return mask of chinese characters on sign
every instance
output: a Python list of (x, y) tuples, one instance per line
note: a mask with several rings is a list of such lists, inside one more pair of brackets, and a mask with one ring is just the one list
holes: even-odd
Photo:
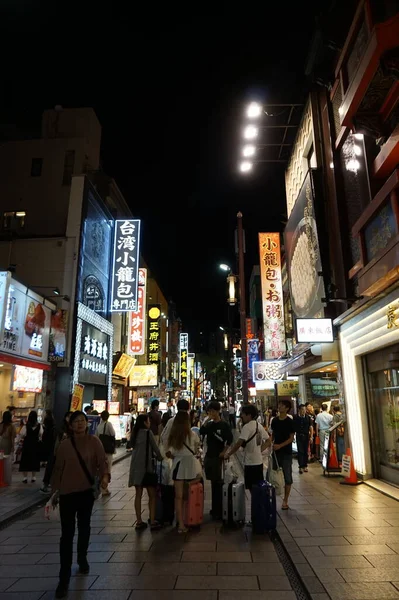
[(107, 335), (89, 324), (83, 323), (82, 328), (82, 332), (79, 381), (86, 383), (91, 383), (105, 385), (107, 381), (109, 352), (109, 340)]
[(161, 307), (159, 304), (152, 304), (148, 306), (148, 323), (147, 342), (148, 364), (154, 364), (158, 366), (160, 362), (161, 346), (161, 329), (160, 325)]
[(297, 343), (326, 343), (334, 341), (332, 320), (327, 318), (322, 318), (316, 319), (296, 319), (297, 335)]
[(387, 315), (387, 329), (393, 329), (394, 327), (398, 327), (397, 320), (397, 316), (394, 311), (398, 309), (393, 305), (388, 305), (387, 310), (386, 317)]
[(279, 358), (286, 352), (284, 318), (284, 312), (281, 269), (280, 240), (279, 233), (259, 233), (259, 241), (260, 263), (262, 296), (264, 331), (264, 345), (265, 359)]
[(182, 389), (185, 390), (187, 389), (188, 355), (188, 333), (180, 333), (180, 382)]
[(138, 297), (136, 310), (129, 313), (129, 343), (128, 347), (130, 355), (143, 355), (145, 351), (145, 321), (146, 299), (146, 287), (147, 269), (139, 268)]
[(112, 269), (112, 282), (111, 311), (116, 312), (124, 312), (136, 310), (137, 301), (138, 279), (139, 253), (140, 231), (140, 220), (115, 220), (114, 255)]

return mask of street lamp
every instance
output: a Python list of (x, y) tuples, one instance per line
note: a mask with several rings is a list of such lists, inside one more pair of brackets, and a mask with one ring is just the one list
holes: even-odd
[(246, 113), (248, 118), (257, 118), (261, 116), (262, 110), (262, 105), (256, 102), (252, 102), (248, 105)]
[(249, 140), (254, 139), (258, 136), (258, 128), (253, 125), (248, 125), (244, 130), (244, 138)]
[(253, 166), (253, 165), (251, 162), (247, 161), (243, 161), (240, 165), (240, 171), (243, 173), (247, 173), (251, 171)]
[(255, 155), (256, 149), (254, 145), (248, 144), (244, 146), (242, 151), (242, 155), (247, 158), (251, 157)]
[(219, 265), (219, 268), (224, 271), (229, 272), (231, 272), (231, 267), (228, 265), (223, 263)]

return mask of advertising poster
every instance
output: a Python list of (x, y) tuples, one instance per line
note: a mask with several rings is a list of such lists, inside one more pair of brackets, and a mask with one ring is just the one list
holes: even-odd
[(132, 370), (130, 374), (130, 386), (134, 387), (147, 386), (156, 386), (158, 382), (157, 365), (135, 365)]
[(109, 422), (113, 425), (115, 432), (115, 439), (119, 442), (122, 438), (122, 434), (120, 416), (113, 414), (115, 415), (110, 415), (109, 420)]
[(40, 369), (36, 369), (18, 365), (14, 366), (13, 381), (13, 390), (22, 392), (26, 392), (41, 393), (43, 386), (43, 371)]
[(51, 317), (51, 321), (49, 345), (49, 353), (48, 358), (50, 362), (61, 362), (65, 360), (66, 344), (66, 335), (68, 320), (68, 311), (66, 310), (58, 309)]
[(93, 406), (93, 410), (95, 410), (101, 415), (102, 412), (106, 410), (107, 401), (105, 400), (93, 400), (92, 404)]
[(128, 377), (136, 362), (135, 358), (124, 353), (123, 353), (113, 371), (113, 375), (115, 375), (124, 378)]
[(79, 384), (75, 384), (73, 390), (71, 401), (70, 408), (71, 411), (82, 410), (83, 397), (84, 389), (84, 385)]

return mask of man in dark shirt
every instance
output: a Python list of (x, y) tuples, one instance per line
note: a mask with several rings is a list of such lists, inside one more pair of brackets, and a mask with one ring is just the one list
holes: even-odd
[(312, 424), (310, 416), (306, 414), (306, 405), (299, 405), (299, 413), (294, 418), (298, 458), (299, 473), (308, 472), (308, 457), (309, 441), (312, 434)]
[(200, 436), (206, 436), (207, 450), (204, 463), (206, 478), (211, 481), (212, 499), (212, 518), (218, 520), (222, 518), (222, 491), (223, 485), (222, 468), (223, 458), (228, 446), (233, 442), (233, 436), (229, 424), (221, 419), (220, 413), (221, 409), (220, 403), (216, 401), (211, 401), (208, 406), (208, 413), (209, 419), (200, 429)]
[(278, 405), (279, 411), (279, 415), (273, 419), (271, 425), (273, 440), (273, 447), (279, 467), (283, 470), (285, 486), (285, 491), (282, 506), (282, 510), (288, 510), (288, 500), (293, 481), (292, 476), (292, 443), (294, 438), (295, 430), (293, 419), (287, 415), (291, 409), (291, 402), (288, 400), (281, 400)]
[(154, 399), (151, 403), (151, 409), (149, 413), (150, 424), (150, 428), (155, 437), (158, 443), (159, 437), (159, 428), (161, 424), (162, 416), (158, 410), (159, 406), (159, 401)]

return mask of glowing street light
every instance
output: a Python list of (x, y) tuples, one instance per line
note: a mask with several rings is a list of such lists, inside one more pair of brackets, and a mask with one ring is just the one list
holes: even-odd
[(262, 111), (262, 106), (255, 102), (251, 102), (247, 108), (247, 117), (250, 118), (257, 118), (261, 115)]
[(224, 271), (229, 272), (231, 271), (231, 269), (229, 265), (223, 263), (219, 265), (219, 268)]
[(258, 133), (258, 128), (252, 125), (248, 125), (244, 130), (244, 138), (250, 140), (248, 139), (253, 139), (257, 137)]
[(250, 157), (254, 156), (255, 154), (256, 149), (254, 145), (245, 145), (242, 151), (242, 155), (247, 158)]
[(240, 165), (240, 171), (244, 173), (248, 172), (252, 170), (253, 165), (251, 162), (247, 161), (243, 161)]

